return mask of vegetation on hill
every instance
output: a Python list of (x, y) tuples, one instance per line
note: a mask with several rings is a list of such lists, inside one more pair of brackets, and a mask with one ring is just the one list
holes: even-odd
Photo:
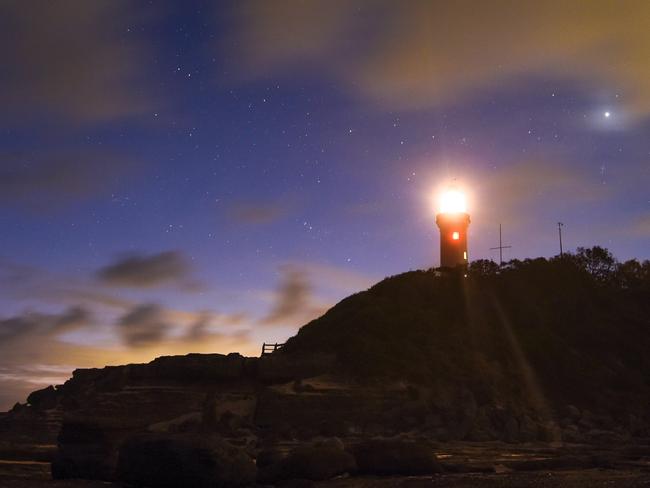
[(369, 289), (346, 298), (322, 316), (306, 325), (285, 346), (283, 354), (336, 353), (342, 371), (361, 378), (398, 378), (429, 386), (441, 391), (461, 385), (471, 390), (479, 402), (533, 403), (535, 407), (571, 404), (610, 411), (648, 404), (650, 386), (650, 261), (618, 263), (606, 249), (596, 247), (550, 259), (513, 260), (500, 266), (490, 261), (474, 261), (467, 269), (414, 271), (387, 278)]

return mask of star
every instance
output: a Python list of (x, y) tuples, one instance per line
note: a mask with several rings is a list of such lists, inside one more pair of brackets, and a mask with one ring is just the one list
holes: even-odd
[(610, 118), (611, 117), (611, 113), (609, 111), (605, 111), (604, 113), (604, 117), (606, 118)]

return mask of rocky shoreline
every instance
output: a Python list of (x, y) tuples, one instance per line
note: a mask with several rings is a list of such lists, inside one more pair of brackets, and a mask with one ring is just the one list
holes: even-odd
[[(647, 443), (614, 447), (581, 445), (551, 446), (547, 444), (508, 444), (500, 442), (481, 443), (453, 442), (431, 446), (437, 460), (437, 472), (432, 474), (406, 475), (390, 474), (380, 475), (364, 474), (357, 472), (337, 474), (326, 480), (311, 480), (303, 478), (295, 478), (274, 482), (278, 486), (350, 488), (365, 487), (470, 487), (474, 486), (497, 487), (540, 487), (555, 486), (559, 487), (604, 486), (640, 487), (650, 485), (650, 447)], [(123, 486), (125, 483), (71, 479), (65, 480), (52, 480), (50, 476), (50, 464), (45, 462), (15, 462), (0, 461), (0, 487), (33, 488), (56, 486), (61, 488)], [(286, 453), (301, 447), (293, 443), (287, 443), (280, 448)], [(253, 484), (267, 487), (271, 482), (258, 479)], [(337, 441), (328, 439), (316, 441), (330, 446)]]
[(444, 392), (402, 382), (360, 381), (336, 374), (332, 359), (326, 356), (294, 357), (275, 353), (261, 358), (214, 354), (165, 357), (143, 364), (77, 371), (65, 385), (32, 393), (26, 405), (18, 405), (0, 420), (5, 457), (46, 463), (51, 461), (51, 474), (58, 480), (82, 479), (168, 487), (191, 479), (193, 486), (283, 485), (294, 479), (322, 483), (332, 479), (336, 486), (369, 486), (369, 479), (390, 487), (385, 477), (432, 477), (457, 480), (527, 473), (601, 469), (642, 474), (650, 469), (650, 440), (642, 435), (647, 427), (633, 417), (618, 422), (604, 412), (594, 413), (567, 404), (547, 419), (513, 405), (479, 402), (468, 388)]

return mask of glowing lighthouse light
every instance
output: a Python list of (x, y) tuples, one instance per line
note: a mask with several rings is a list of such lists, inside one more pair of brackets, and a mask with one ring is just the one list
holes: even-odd
[(467, 234), (468, 227), (470, 223), (470, 217), (467, 211), (467, 203), (465, 195), (455, 187), (451, 187), (446, 191), (441, 194), (439, 202), (439, 211), (436, 216), (436, 223), (440, 230), (440, 266), (443, 268), (453, 268), (459, 266), (467, 266), (468, 263)]
[(467, 208), (466, 198), (463, 193), (455, 189), (449, 189), (441, 195), (440, 202), (440, 213), (467, 213)]

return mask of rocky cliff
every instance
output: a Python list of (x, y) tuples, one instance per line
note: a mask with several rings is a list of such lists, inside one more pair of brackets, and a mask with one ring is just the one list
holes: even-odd
[[(523, 262), (497, 271), (480, 269), (466, 273), (417, 271), (386, 279), (369, 290), (347, 298), (318, 319), (302, 328), (280, 351), (258, 358), (247, 358), (235, 353), (162, 357), (147, 363), (76, 371), (66, 384), (33, 393), (26, 404), (0, 418), (2, 438), (30, 438), (49, 443), (58, 438), (53, 473), (58, 478), (78, 477), (111, 480), (121, 476), (120, 469), (130, 469), (125, 456), (145, 445), (165, 456), (189, 451), (240, 460), (233, 447), (262, 464), (284, 442), (311, 442), (314, 438), (335, 436), (354, 446), (368, 438), (404, 435), (431, 443), (456, 440), (520, 442), (619, 443), (650, 436), (650, 302), (645, 284), (635, 287), (607, 282), (568, 262)], [(332, 455), (343, 466), (349, 466), (349, 459), (326, 446), (314, 447), (320, 455)], [(251, 477), (246, 462), (232, 477), (240, 482)], [(290, 468), (276, 463), (269, 477)], [(298, 451), (296, 459), (311, 455)]]

